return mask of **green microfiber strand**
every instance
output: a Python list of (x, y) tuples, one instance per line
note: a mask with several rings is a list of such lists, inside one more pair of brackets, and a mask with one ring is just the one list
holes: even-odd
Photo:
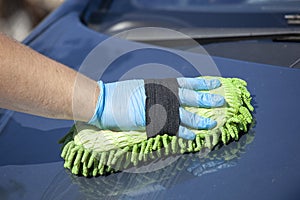
[(233, 140), (238, 140), (241, 133), (247, 132), (249, 125), (253, 120), (250, 112), (254, 110), (251, 104), (251, 97), (246, 87), (247, 83), (240, 79), (236, 78), (206, 77), (204, 78), (218, 78), (221, 82), (223, 86), (206, 92), (223, 95), (226, 101), (226, 105), (219, 108), (204, 108), (186, 107), (187, 110), (202, 116), (212, 118), (218, 122), (218, 126), (211, 130), (193, 130), (196, 134), (195, 140), (191, 141), (182, 139), (175, 136), (163, 135), (147, 139), (146, 133), (137, 131), (122, 132), (98, 129), (85, 123), (76, 123), (65, 137), (59, 142), (63, 144), (61, 156), (65, 161), (64, 167), (70, 169), (73, 174), (88, 176), (95, 176), (109, 174), (117, 171), (148, 162), (162, 156), (169, 156), (187, 153), (198, 152), (203, 148), (207, 148), (211, 149), (220, 143), (226, 144)]

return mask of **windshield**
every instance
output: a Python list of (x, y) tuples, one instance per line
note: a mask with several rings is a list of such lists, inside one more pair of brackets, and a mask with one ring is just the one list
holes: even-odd
[(131, 0), (132, 4), (140, 8), (146, 9), (161, 10), (186, 11), (193, 11), (228, 12), (239, 12), (243, 11), (264, 12), (293, 12), (300, 11), (300, 0), (167, 0), (163, 1), (159, 0), (154, 0), (150, 1), (146, 0)]

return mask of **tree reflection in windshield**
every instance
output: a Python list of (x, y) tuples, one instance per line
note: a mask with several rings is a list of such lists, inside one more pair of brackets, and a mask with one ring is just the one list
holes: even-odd
[(173, 10), (179, 11), (198, 10), (206, 10), (212, 11), (214, 8), (217, 11), (237, 11), (241, 9), (244, 10), (250, 10), (254, 8), (255, 10), (260, 11), (274, 10), (299, 9), (300, 3), (298, 0), (184, 0), (186, 1), (178, 0), (154, 0), (150, 1), (146, 0), (131, 0), (131, 3), (137, 7), (146, 9)]

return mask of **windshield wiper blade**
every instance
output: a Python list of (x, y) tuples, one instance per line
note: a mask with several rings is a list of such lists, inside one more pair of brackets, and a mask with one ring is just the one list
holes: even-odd
[(156, 34), (152, 32), (146, 32), (142, 34), (129, 34), (126, 39), (140, 42), (155, 44), (158, 43), (169, 43), (174, 45), (178, 45), (183, 42), (191, 38), (201, 43), (208, 43), (217, 42), (232, 41), (243, 40), (268, 38), (269, 39), (277, 39), (284, 38), (286, 39), (291, 38), (295, 40), (300, 40), (300, 28), (183, 28), (174, 30), (184, 34), (168, 34), (168, 32), (165, 34), (162, 33)]

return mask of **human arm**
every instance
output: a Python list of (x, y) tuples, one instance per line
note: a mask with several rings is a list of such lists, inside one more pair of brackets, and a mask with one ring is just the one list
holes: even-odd
[[(50, 118), (69, 119), (87, 122), (93, 115), (95, 110), (95, 106), (100, 92), (96, 81), (92, 80), (64, 65), (42, 55), (26, 46), (15, 41), (0, 33), (0, 107)], [(76, 93), (73, 92), (76, 88)]]

